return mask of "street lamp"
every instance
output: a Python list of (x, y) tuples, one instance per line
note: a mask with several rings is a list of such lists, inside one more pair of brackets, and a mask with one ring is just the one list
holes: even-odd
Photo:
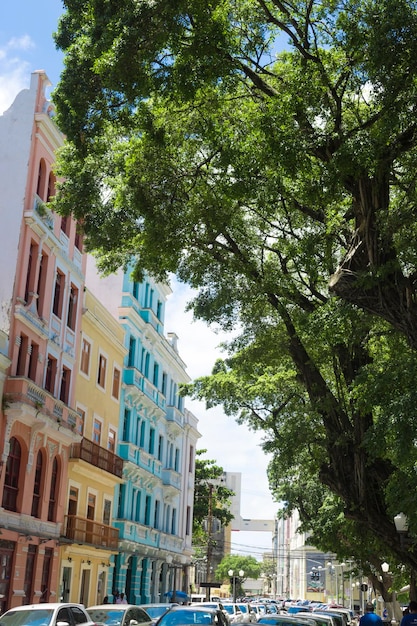
[(233, 598), (233, 602), (236, 603), (236, 578), (243, 578), (245, 572), (243, 570), (239, 570), (238, 575), (238, 576), (234, 574), (234, 570), (230, 569), (229, 571), (228, 569), (228, 574), (232, 579)]

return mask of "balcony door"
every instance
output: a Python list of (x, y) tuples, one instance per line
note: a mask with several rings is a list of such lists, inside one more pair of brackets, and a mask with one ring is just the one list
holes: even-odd
[(76, 521), (75, 516), (76, 518), (78, 507), (78, 495), (79, 497), (78, 489), (71, 486), (68, 503), (67, 520), (67, 535), (66, 535), (68, 539), (75, 539)]

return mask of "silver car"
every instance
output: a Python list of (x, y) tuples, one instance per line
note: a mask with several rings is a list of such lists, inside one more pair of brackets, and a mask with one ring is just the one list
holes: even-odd
[(96, 626), (83, 605), (72, 603), (42, 603), (36, 604), (19, 606), (8, 610), (1, 617), (1, 626), (58, 626)]

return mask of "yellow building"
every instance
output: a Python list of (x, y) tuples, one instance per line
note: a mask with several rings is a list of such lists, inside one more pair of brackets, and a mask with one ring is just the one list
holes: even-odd
[(69, 462), (67, 493), (67, 507), (60, 551), (60, 595), (63, 601), (81, 602), (86, 606), (100, 603), (107, 594), (112, 570), (113, 555), (117, 554), (118, 540), (118, 529), (112, 526), (115, 506), (114, 497), (116, 485), (122, 482), (123, 462), (116, 454), (119, 423), (123, 361), (126, 351), (123, 343), (124, 329), (86, 288), (84, 295), (81, 331), (80, 359), (76, 383), (76, 407), (81, 419), (79, 442), (72, 445)]

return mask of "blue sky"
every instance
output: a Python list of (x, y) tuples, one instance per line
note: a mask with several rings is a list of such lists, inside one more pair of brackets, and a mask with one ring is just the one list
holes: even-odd
[(62, 67), (62, 53), (56, 50), (52, 34), (56, 30), (58, 20), (63, 11), (63, 6), (61, 0), (5, 0), (1, 3), (0, 14), (0, 112), (4, 111), (11, 103), (14, 97), (21, 89), (29, 86), (31, 72), (44, 68), (54, 87), (57, 85)]
[[(63, 64), (62, 54), (56, 50), (52, 34), (56, 30), (59, 17), (63, 11), (61, 0), (2, 0), (0, 11), (0, 114), (10, 106), (19, 91), (29, 87), (31, 72), (41, 69), (45, 70), (52, 84), (51, 89), (57, 85)], [(242, 506), (241, 513), (244, 518), (272, 519), (277, 507), (273, 502), (268, 491), (266, 474), (267, 460), (260, 448), (260, 436), (249, 431), (243, 426), (238, 426), (232, 418), (225, 417), (220, 409), (206, 410), (204, 404), (186, 401), (186, 406), (200, 419), (199, 428), (202, 435), (198, 447), (207, 449), (206, 458), (213, 459), (228, 472), (242, 472)], [(166, 332), (175, 331), (179, 338), (179, 351), (187, 366), (187, 371), (192, 378), (209, 374), (216, 358), (222, 355), (217, 347), (226, 336), (217, 335), (200, 322), (192, 322), (190, 315), (183, 312), (189, 293), (183, 288), (175, 291), (169, 300)], [(238, 532), (232, 535), (232, 550), (259, 557), (262, 550), (271, 550), (271, 538), (269, 533)]]

